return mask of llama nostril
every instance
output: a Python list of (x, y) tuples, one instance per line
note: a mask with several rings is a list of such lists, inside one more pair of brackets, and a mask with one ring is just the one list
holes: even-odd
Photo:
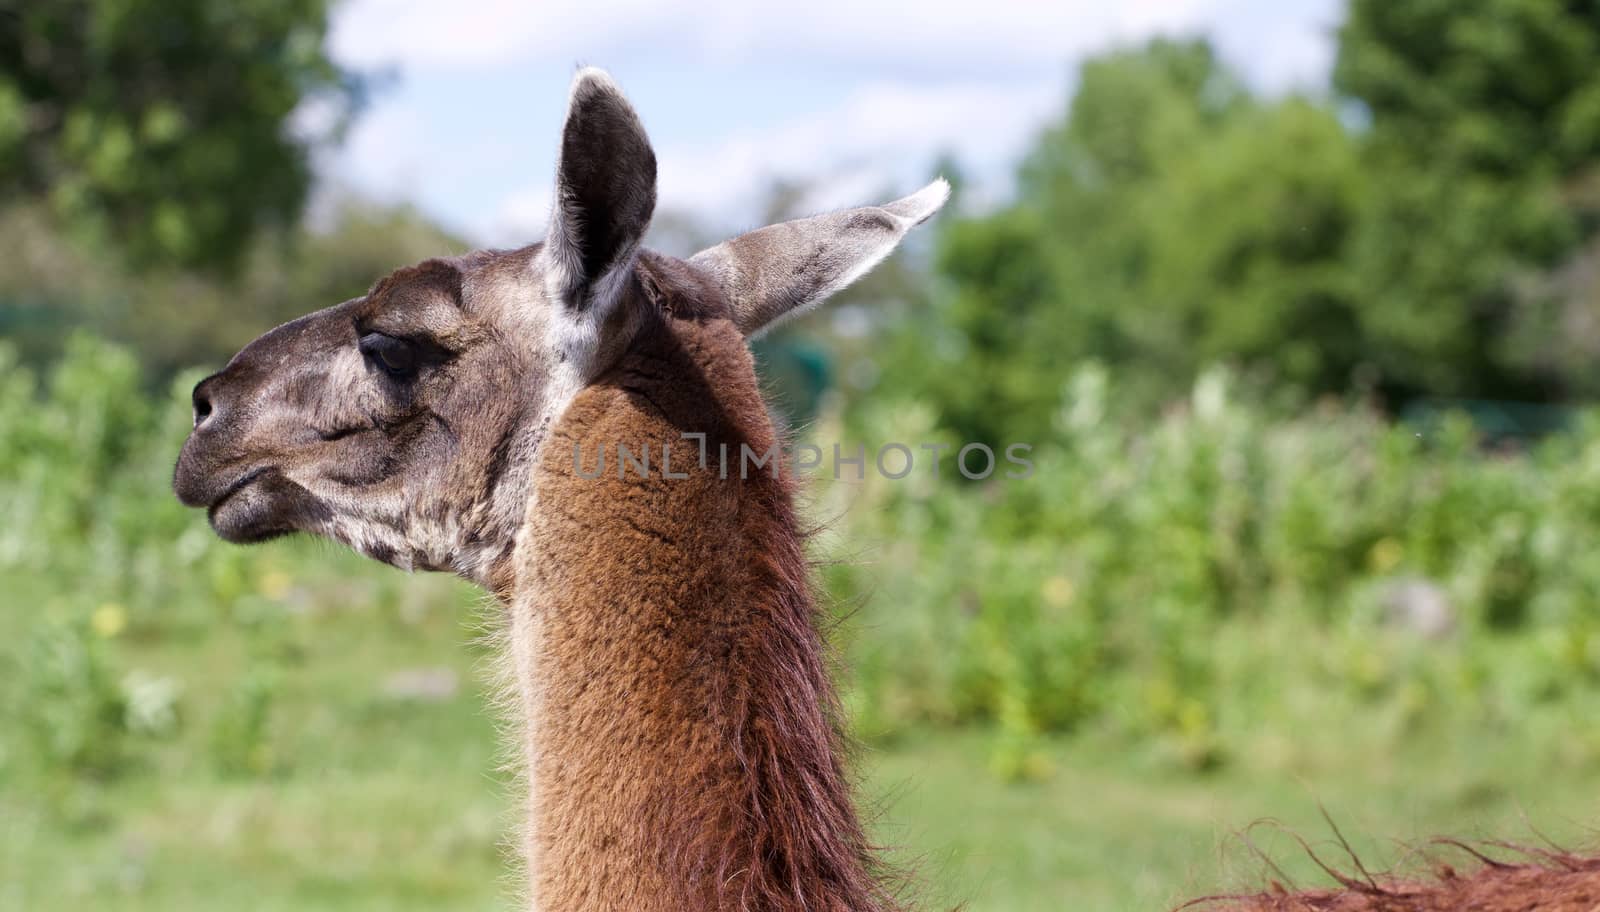
[(192, 396), (194, 420), (193, 426), (197, 429), (214, 413), (210, 397), (197, 385)]

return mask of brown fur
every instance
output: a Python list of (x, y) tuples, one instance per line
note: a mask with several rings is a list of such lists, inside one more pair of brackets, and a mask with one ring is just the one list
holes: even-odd
[(1497, 861), (1468, 848), (1476, 858), (1476, 870), (1462, 875), (1449, 865), (1441, 865), (1433, 878), (1355, 878), (1329, 871), (1341, 883), (1338, 888), (1292, 892), (1280, 886), (1259, 894), (1198, 900), (1183, 907), (1232, 912), (1533, 912), (1595, 912), (1600, 909), (1600, 859), (1556, 852), (1531, 853), (1532, 859), (1520, 862)]
[[(537, 476), (525, 550), (516, 556), (522, 583), (512, 601), (514, 649), (529, 651), (518, 680), (530, 712), (527, 752), (533, 793), (528, 837), (533, 890), (542, 908), (655, 910), (728, 909), (863, 912), (893, 905), (872, 877), (873, 863), (840, 760), (834, 703), (787, 479), (759, 472), (719, 479), (719, 448), (767, 450), (774, 432), (757, 389), (751, 357), (725, 306), (672, 283), (679, 268), (659, 258), (644, 270), (652, 312), (633, 347), (610, 373), (579, 395), (552, 432)], [(617, 477), (617, 444), (654, 453), (650, 478)], [(594, 480), (574, 474), (572, 451), (581, 446), (587, 468), (601, 444), (612, 450), (605, 474)], [(656, 463), (664, 447), (671, 449), (670, 470), (690, 477), (668, 480)], [(705, 433), (708, 459), (702, 468), (698, 444), (681, 433)]]

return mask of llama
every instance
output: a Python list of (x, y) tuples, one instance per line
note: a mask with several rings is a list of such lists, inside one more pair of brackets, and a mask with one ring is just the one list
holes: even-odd
[[(485, 587), (503, 605), (507, 693), (524, 789), (520, 840), (527, 908), (544, 912), (711, 910), (874, 912), (902, 907), (853, 807), (789, 473), (726, 471), (727, 453), (769, 453), (777, 443), (745, 340), (810, 308), (867, 272), (947, 200), (942, 179), (899, 201), (763, 227), (680, 261), (641, 248), (656, 196), (656, 160), (639, 118), (606, 73), (584, 68), (574, 79), (560, 144), (553, 213), (544, 243), (428, 260), (380, 279), (366, 294), (270, 330), (193, 389), (194, 427), (178, 458), (173, 488), (229, 542), (255, 542), (298, 531), (325, 536), (396, 568), (452, 571)], [(1335, 898), (1277, 893), (1225, 902), (1248, 909), (1433, 909), (1394, 892), (1352, 889)], [(1600, 876), (1589, 872), (1542, 909), (1591, 909)], [(597, 473), (581, 461), (604, 451), (619, 457)], [(646, 469), (619, 458), (644, 453)]]

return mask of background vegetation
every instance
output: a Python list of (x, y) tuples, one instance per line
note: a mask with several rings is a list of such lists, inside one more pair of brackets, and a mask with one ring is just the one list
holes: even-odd
[[(1315, 878), (1292, 833), (1326, 844), (1325, 805), (1370, 863), (1405, 862), (1404, 845), (1440, 833), (1584, 842), (1600, 812), (1600, 558), (1600, 418), (1586, 404), (1596, 389), (1595, 166), (1600, 154), (1600, 14), (1552, 0), (1354, 0), (1328, 97), (1259, 98), (1199, 39), (1120, 49), (1085, 64), (1072, 103), (1021, 164), (1014, 203), (945, 219), (930, 245), (882, 268), (835, 308), (762, 345), (769, 385), (804, 433), (820, 440), (1033, 443), (1034, 477), (969, 484), (950, 469), (813, 489), (848, 707), (863, 743), (864, 791), (887, 811), (878, 833), (928, 869), (931, 894), (979, 909), (1144, 909), (1265, 878), (1254, 843), (1296, 877)], [(355, 294), (390, 267), (466, 246), (416, 213), (346, 199), (313, 226), (299, 217), (317, 137), (282, 129), (308, 99), (352, 114), (365, 83), (325, 59), (322, 4), (231, 4), (232, 13), (102, 0), (0, 10), (0, 240), (0, 632), (0, 909), (504, 909), (495, 736), (479, 688), (481, 602), (463, 583), (395, 573), (313, 541), (227, 547), (168, 493), (170, 465), (189, 422), (186, 394), (198, 374), (270, 324)], [(174, 193), (171, 180), (196, 167), (208, 192)], [(238, 63), (246, 79), (200, 78)]]

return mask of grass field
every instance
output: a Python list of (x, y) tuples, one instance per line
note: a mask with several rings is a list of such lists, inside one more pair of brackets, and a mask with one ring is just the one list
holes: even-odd
[[(98, 636), (114, 639), (124, 664), (176, 691), (161, 705), (175, 714), (172, 723), (130, 745), (127, 762), (107, 776), (64, 776), (13, 755), (0, 771), (0, 909), (33, 912), (65, 910), (483, 910), (511, 908), (500, 841), (509, 803), (496, 770), (496, 737), (481, 694), (474, 597), (451, 580), (391, 576), (394, 586), (339, 593), (357, 558), (342, 556), (317, 563), (324, 575), (307, 581), (264, 577), (282, 611), (258, 615), (245, 610), (146, 639), (137, 625), (100, 624)], [(1267, 727), (1232, 740), (1246, 746), (1213, 772), (1193, 772), (1149, 745), (1092, 727), (1069, 739), (1044, 740), (1040, 778), (1008, 783), (990, 772), (993, 735), (982, 729), (909, 730), (864, 748), (858, 764), (879, 837), (918, 869), (928, 906), (996, 910), (1164, 909), (1189, 896), (1264, 882), (1272, 873), (1243, 846), (1242, 830), (1294, 877), (1314, 884), (1314, 870), (1290, 834), (1302, 834), (1332, 861), (1340, 858), (1318, 804), (1325, 806), (1371, 866), (1402, 857), (1402, 845), (1440, 833), (1536, 840), (1534, 829), (1571, 844), (1586, 840), (1585, 821), (1600, 820), (1600, 772), (1586, 752), (1552, 753), (1560, 732), (1526, 738), (1513, 726), (1498, 736), (1423, 727), (1406, 737), (1344, 724), (1319, 729), (1313, 717), (1298, 729)]]

